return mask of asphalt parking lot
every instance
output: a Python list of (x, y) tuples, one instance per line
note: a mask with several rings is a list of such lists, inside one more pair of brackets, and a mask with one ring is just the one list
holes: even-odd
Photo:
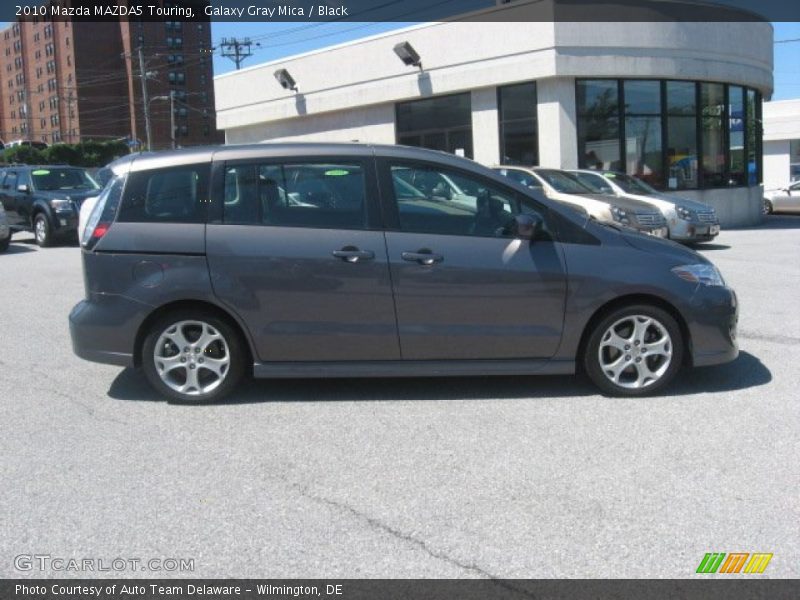
[(80, 576), (84, 573), (16, 569), (15, 556), (41, 554), (68, 559), (193, 558), (194, 572), (111, 571), (107, 576), (286, 577), (690, 578), (706, 552), (773, 552), (765, 577), (800, 577), (800, 234), (800, 216), (770, 216), (761, 228), (724, 232), (701, 251), (718, 265), (741, 299), (740, 358), (733, 364), (687, 372), (665, 397), (631, 400), (603, 398), (585, 381), (571, 377), (250, 382), (225, 405), (195, 407), (169, 404), (156, 397), (136, 371), (84, 362), (72, 355), (67, 324), (68, 311), (84, 295), (78, 248), (68, 246), (39, 250), (28, 235), (18, 234), (0, 264), (0, 577)]

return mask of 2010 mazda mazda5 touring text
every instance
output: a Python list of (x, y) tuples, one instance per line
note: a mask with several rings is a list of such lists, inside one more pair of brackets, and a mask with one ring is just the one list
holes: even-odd
[[(692, 250), (620, 227), (596, 222), (466, 159), (428, 150), (353, 144), (266, 144), (185, 150), (128, 157), (111, 165), (114, 175), (97, 202), (81, 235), (86, 297), (69, 315), (74, 352), (88, 360), (140, 368), (153, 386), (165, 396), (182, 401), (212, 401), (230, 392), (243, 377), (298, 377), (570, 374), (581, 369), (607, 395), (637, 396), (660, 391), (683, 367), (719, 364), (736, 358), (737, 299), (714, 266)], [(434, 184), (446, 178), (460, 189), (456, 196)]]

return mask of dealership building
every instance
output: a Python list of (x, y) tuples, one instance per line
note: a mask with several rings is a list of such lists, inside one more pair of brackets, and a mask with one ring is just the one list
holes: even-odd
[(704, 202), (716, 208), (723, 226), (744, 226), (760, 221), (762, 170), (762, 100), (771, 97), (773, 82), (773, 29), (768, 22), (527, 22), (514, 16), (519, 5), (503, 5), (486, 12), (454, 21), (427, 23), (243, 69), (215, 77), (217, 123), (229, 144), (271, 141), (353, 141), (421, 146), (461, 154), (487, 165), (520, 164), (564, 168), (610, 168), (638, 175), (658, 188)]

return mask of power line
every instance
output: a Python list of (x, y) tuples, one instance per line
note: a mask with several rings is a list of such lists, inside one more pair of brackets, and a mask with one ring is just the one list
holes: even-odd
[(778, 40), (774, 41), (774, 44), (779, 44), (796, 42), (800, 42), (800, 38), (792, 38), (794, 39)]
[[(223, 38), (219, 45), (220, 47), (220, 53), (222, 57), (229, 58), (235, 63), (237, 71), (239, 70), (242, 62), (253, 54), (252, 49), (252, 42), (250, 38), (239, 39), (235, 38)], [(260, 43), (256, 42), (256, 46), (260, 46)]]

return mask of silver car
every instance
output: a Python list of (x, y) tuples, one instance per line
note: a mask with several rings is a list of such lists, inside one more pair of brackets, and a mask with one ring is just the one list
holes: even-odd
[(601, 170), (577, 170), (571, 171), (585, 185), (592, 187), (596, 192), (619, 198), (629, 198), (649, 203), (659, 209), (666, 219), (669, 230), (669, 238), (675, 241), (689, 243), (711, 241), (720, 233), (720, 225), (715, 210), (706, 204), (689, 199), (675, 197), (658, 191), (638, 178), (620, 172)]
[(769, 190), (765, 191), (763, 208), (765, 214), (770, 214), (780, 212), (800, 212), (800, 181), (796, 181), (782, 188)]

